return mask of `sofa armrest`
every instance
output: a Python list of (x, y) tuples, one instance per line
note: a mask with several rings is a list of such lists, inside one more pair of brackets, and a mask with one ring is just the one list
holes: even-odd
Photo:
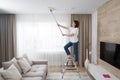
[(46, 60), (40, 60), (42, 61), (38, 60), (40, 61), (32, 61), (33, 65), (42, 64), (44, 64), (48, 65), (48, 61)]

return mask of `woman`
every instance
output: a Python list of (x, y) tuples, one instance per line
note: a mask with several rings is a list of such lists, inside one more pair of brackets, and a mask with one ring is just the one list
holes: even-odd
[(64, 47), (65, 51), (67, 54), (69, 59), (72, 59), (73, 57), (68, 48), (72, 46), (73, 46), (74, 52), (74, 60), (75, 62), (74, 63), (76, 67), (78, 64), (78, 35), (79, 31), (78, 26), (79, 28), (79, 22), (76, 20), (75, 19), (72, 23), (72, 27), (69, 28), (61, 25), (59, 23), (58, 26), (60, 27), (68, 30), (71, 32), (68, 34), (63, 34), (63, 36), (66, 36), (70, 38), (70, 40)]

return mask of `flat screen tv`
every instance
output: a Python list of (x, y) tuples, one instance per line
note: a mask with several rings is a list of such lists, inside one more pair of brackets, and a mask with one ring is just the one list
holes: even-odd
[(104, 42), (100, 42), (100, 59), (101, 59), (115, 67), (119, 69), (120, 69), (120, 44), (112, 43)]

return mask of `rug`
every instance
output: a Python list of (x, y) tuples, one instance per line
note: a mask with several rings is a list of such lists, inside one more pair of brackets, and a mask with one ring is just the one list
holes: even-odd
[(63, 79), (62, 78), (62, 73), (58, 72), (54, 73), (49, 73), (46, 80), (91, 80), (93, 79), (90, 79), (89, 74), (88, 76), (87, 72), (75, 73), (77, 72), (66, 72), (64, 75)]

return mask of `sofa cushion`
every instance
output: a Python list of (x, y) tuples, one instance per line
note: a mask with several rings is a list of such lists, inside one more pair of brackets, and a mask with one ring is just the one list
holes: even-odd
[(22, 80), (42, 80), (42, 77), (23, 77)]
[(1, 75), (0, 73), (0, 80), (4, 80), (2, 76)]
[(19, 64), (23, 72), (24, 73), (25, 73), (31, 69), (31, 66), (30, 65), (25, 58), (20, 58), (18, 61)]
[(32, 65), (30, 72), (31, 70), (31, 72), (38, 71), (47, 71), (47, 65)]
[(13, 64), (12, 61), (5, 61), (7, 62), (2, 62), (2, 67), (4, 67), (4, 69), (7, 69)]
[(17, 62), (16, 58), (13, 58), (12, 60), (4, 62), (2, 62), (2, 67), (3, 65), (4, 69), (8, 69), (13, 63), (17, 69), (18, 69), (21, 74), (22, 72), (22, 71), (20, 67)]
[(37, 71), (31, 72), (31, 71), (24, 74), (21, 75), (24, 77), (44, 77), (45, 76), (45, 72), (43, 71)]
[(0, 73), (0, 80), (4, 80), (2, 76), (1, 75)]
[(4, 70), (0, 72), (2, 76), (3, 76), (5, 80), (21, 80), (22, 77), (18, 70), (14, 65), (13, 63), (7, 70)]
[[(0, 80), (4, 80), (1, 74), (2, 73), (0, 73)], [(3, 71), (3, 68), (0, 68), (0, 71), (1, 72)]]

